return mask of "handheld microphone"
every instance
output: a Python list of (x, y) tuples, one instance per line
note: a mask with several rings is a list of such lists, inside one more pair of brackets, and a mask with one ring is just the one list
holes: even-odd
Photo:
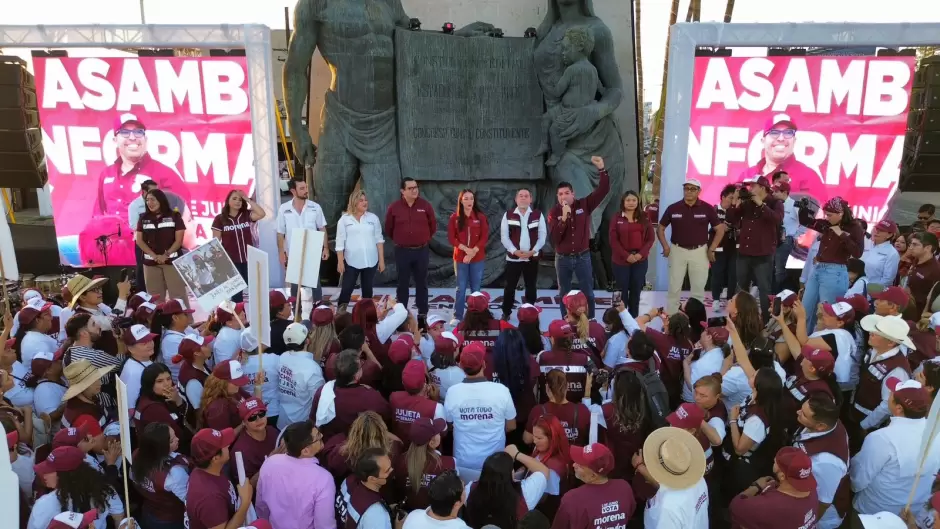
[(117, 234), (120, 239), (122, 236), (121, 224), (119, 222), (117, 225)]

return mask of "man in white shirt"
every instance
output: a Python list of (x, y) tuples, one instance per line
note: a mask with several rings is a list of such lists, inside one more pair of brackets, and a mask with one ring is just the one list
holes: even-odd
[(641, 457), (634, 457), (634, 467), (651, 483), (658, 484), (657, 494), (648, 501), (644, 515), (644, 527), (660, 529), (708, 529), (709, 499), (708, 488), (704, 479), (706, 457), (699, 441), (687, 431), (672, 427), (663, 427), (652, 432), (644, 443)]
[(304, 350), (308, 340), (306, 327), (299, 323), (291, 323), (284, 332), (284, 339), (286, 350), (281, 356), (278, 380), (278, 398), (281, 409), (277, 427), (282, 430), (292, 423), (309, 419), (315, 393), (325, 382), (322, 370), (311, 352)]
[(793, 444), (810, 456), (812, 472), (817, 484), (816, 488), (819, 505), (817, 512), (817, 529), (835, 529), (839, 527), (850, 505), (833, 505), (843, 479), (848, 474), (849, 453), (848, 434), (839, 419), (840, 409), (829, 395), (820, 392), (811, 395), (797, 412), (797, 420), (801, 427), (796, 431)]
[(507, 252), (504, 276), (503, 319), (508, 321), (515, 302), (515, 291), (521, 275), (523, 279), (525, 288), (524, 302), (534, 304), (537, 297), (537, 278), (539, 254), (546, 241), (547, 233), (545, 218), (538, 209), (530, 208), (532, 197), (529, 189), (523, 188), (517, 191), (515, 199), (516, 207), (510, 210), (503, 215), (500, 227), (501, 242)]
[(485, 348), (476, 341), (465, 346), (460, 355), (459, 364), (467, 376), (464, 380), (448, 389), (444, 404), (445, 418), (452, 426), (454, 434), (454, 455), (460, 476), (467, 482), (477, 480), (485, 460), (489, 455), (502, 450), (506, 444), (506, 433), (516, 429), (516, 410), (510, 393), (505, 385), (487, 380), (484, 373), (485, 361)]
[(212, 345), (213, 357), (213, 366), (228, 360), (234, 359), (238, 353), (240, 348), (240, 340), (243, 322), (245, 321), (245, 302), (234, 304), (234, 313), (221, 306), (216, 309), (215, 318), (221, 327)]
[[(929, 447), (920, 446), (927, 426), (926, 416), (931, 404), (931, 395), (916, 381), (890, 378), (886, 383), (890, 391), (888, 407), (891, 415), (890, 423), (885, 427), (870, 433), (865, 439), (861, 450), (853, 457), (849, 466), (852, 488), (855, 492), (853, 507), (860, 514), (873, 514), (883, 511), (898, 513), (909, 503), (909, 496), (919, 470), (920, 477), (910, 508), (916, 519), (921, 517), (927, 501), (930, 497), (934, 477), (940, 469), (940, 444), (935, 437)], [(927, 452), (926, 459), (923, 452), (926, 448)]]
[(419, 509), (411, 512), (405, 520), (403, 529), (469, 529), (468, 525), (458, 517), (459, 511), (464, 504), (464, 488), (463, 483), (457, 473), (453, 471), (444, 471), (431, 480), (428, 487), (429, 508), (423, 510)]
[[(292, 195), (292, 200), (284, 203), (279, 207), (276, 218), (277, 224), (277, 243), (280, 263), (286, 269), (290, 246), (291, 233), (296, 229), (314, 229), (324, 233), (324, 241), (321, 258), (325, 261), (329, 258), (328, 239), (326, 233), (326, 227), (327, 223), (321, 207), (315, 202), (308, 200), (308, 190), (306, 182), (301, 179), (293, 179), (288, 182), (288, 187)], [(319, 286), (313, 289), (313, 301), (316, 302), (322, 299), (322, 290)], [(297, 285), (291, 285), (291, 297), (295, 297), (297, 293)]]
[(896, 223), (888, 219), (884, 219), (875, 225), (872, 236), (872, 247), (864, 251), (861, 259), (865, 264), (866, 276), (870, 284), (878, 284), (887, 288), (893, 284), (898, 272), (900, 255), (893, 245), (892, 239), (898, 230)]

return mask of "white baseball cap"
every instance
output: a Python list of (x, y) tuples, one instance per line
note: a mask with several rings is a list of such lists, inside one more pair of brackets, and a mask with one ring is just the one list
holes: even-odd
[(300, 323), (291, 323), (285, 330), (283, 336), (285, 344), (302, 345), (307, 337), (308, 332), (306, 327)]
[(702, 188), (701, 182), (697, 179), (689, 179), (685, 181), (683, 185), (691, 185), (696, 187), (700, 189)]
[(258, 348), (259, 344), (252, 331), (248, 327), (241, 332), (239, 343), (239, 347), (244, 351), (252, 351)]

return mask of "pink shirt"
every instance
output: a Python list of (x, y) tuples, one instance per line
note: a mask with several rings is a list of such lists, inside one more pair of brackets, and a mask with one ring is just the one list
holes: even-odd
[(297, 459), (286, 454), (278, 454), (267, 458), (261, 468), (255, 504), (259, 518), (265, 519), (278, 529), (336, 529), (334, 506), (336, 487), (332, 475), (320, 466), (316, 458)]

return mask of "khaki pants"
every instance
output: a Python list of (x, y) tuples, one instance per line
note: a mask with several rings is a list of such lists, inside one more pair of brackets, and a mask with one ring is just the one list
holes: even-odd
[(178, 272), (173, 266), (169, 264), (164, 265), (144, 266), (144, 278), (148, 293), (152, 295), (159, 295), (165, 300), (176, 298), (183, 300), (186, 306), (189, 307), (189, 298), (186, 286)]
[(707, 254), (707, 246), (705, 245), (693, 250), (688, 250), (673, 244), (670, 249), (669, 262), (669, 283), (666, 312), (671, 313), (678, 311), (680, 300), (679, 296), (687, 271), (690, 281), (691, 295), (704, 303), (705, 286), (707, 281), (709, 266)]

